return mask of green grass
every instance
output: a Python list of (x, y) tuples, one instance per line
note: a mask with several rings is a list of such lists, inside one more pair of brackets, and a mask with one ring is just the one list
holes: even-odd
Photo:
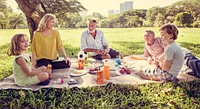
[(199, 104), (200, 104), (200, 81), (192, 81), (194, 82), (180, 83), (175, 84), (169, 83), (158, 83), (135, 86), (129, 85), (109, 84), (105, 86), (96, 86), (92, 87), (80, 88), (75, 87), (70, 89), (66, 88), (61, 89), (51, 88), (44, 88), (37, 91), (23, 90), (14, 90), (10, 89), (4, 90), (0, 90), (0, 108), (4, 109), (7, 108), (17, 108), (15, 109), (24, 108), (49, 109), (60, 108), (71, 109), (69, 108), (92, 109), (90, 108), (99, 109), (114, 109), (118, 108), (123, 109), (131, 108), (129, 109), (142, 108), (155, 108), (155, 109), (159, 108), (163, 109), (164, 108), (189, 109), (193, 109), (200, 108)]
[[(136, 87), (129, 85), (115, 85), (111, 84), (105, 87), (92, 87), (77, 89), (79, 88), (69, 89), (53, 89), (55, 88), (42, 89), (38, 91), (22, 90), (0, 90), (0, 108), (26, 108), (24, 107), (33, 108), (78, 108), (76, 107), (85, 108), (121, 108), (119, 107), (128, 108), (193, 108), (200, 108), (199, 104), (200, 102), (200, 88), (199, 90), (200, 83), (198, 80), (193, 82), (185, 82), (176, 84), (168, 83), (161, 83), (142, 85)], [(125, 56), (133, 54), (143, 54), (143, 47), (144, 43), (143, 36), (145, 30), (150, 29), (154, 30), (157, 36), (159, 36), (158, 28), (122, 28), (108, 29), (104, 28), (100, 30), (102, 30), (111, 47), (123, 53)], [(29, 35), (28, 30), (0, 30), (0, 80), (12, 74), (12, 67), (13, 57), (8, 57), (6, 54), (12, 36), (17, 33), (24, 33)], [(179, 36), (177, 42), (182, 46), (187, 48), (192, 51), (192, 53), (198, 57), (200, 57), (200, 40), (199, 36), (200, 32), (198, 28), (179, 28)], [(81, 33), (86, 29), (62, 29), (64, 30), (59, 30), (63, 43), (65, 49), (68, 56), (72, 57), (72, 53), (77, 54), (80, 49), (80, 43)], [(172, 89), (168, 92), (162, 91), (166, 89)], [(19, 94), (24, 93), (21, 95)]]
[[(100, 29), (103, 31), (105, 36), (111, 47), (119, 51), (126, 56), (132, 54), (141, 54), (143, 53), (144, 41), (143, 39), (144, 31), (150, 29), (154, 30), (156, 34), (156, 36), (159, 36), (159, 28), (152, 28), (147, 28), (106, 28)], [(0, 80), (4, 77), (9, 76), (12, 72), (11, 73), (12, 61), (13, 57), (8, 57), (6, 54), (11, 39), (14, 34), (19, 33), (24, 33), (28, 35), (29, 35), (29, 30), (25, 30), (21, 29), (23, 30), (0, 30), (0, 59)], [(178, 43), (182, 46), (187, 48), (192, 51), (192, 53), (198, 57), (200, 57), (200, 40), (199, 36), (200, 32), (198, 28), (179, 28), (179, 36), (177, 40)], [(80, 40), (82, 32), (87, 29), (65, 29), (61, 30), (58, 31), (60, 31), (61, 39), (62, 37), (64, 47), (68, 56), (72, 57), (71, 53), (77, 54), (80, 49)]]

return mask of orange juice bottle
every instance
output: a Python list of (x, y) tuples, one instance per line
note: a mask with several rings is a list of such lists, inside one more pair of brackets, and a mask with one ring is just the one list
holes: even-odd
[(49, 77), (51, 78), (52, 69), (52, 65), (50, 64), (48, 64), (47, 67), (47, 69), (49, 73)]
[(104, 78), (108, 80), (110, 79), (110, 66), (107, 59), (106, 61), (105, 59), (103, 74), (104, 72)]
[(52, 70), (52, 65), (50, 64), (47, 65), (47, 69), (51, 74)]
[(78, 70), (83, 70), (84, 68), (84, 61), (82, 60), (78, 60)]

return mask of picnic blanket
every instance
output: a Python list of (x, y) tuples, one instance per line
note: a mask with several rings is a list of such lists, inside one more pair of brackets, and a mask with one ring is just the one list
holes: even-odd
[[(140, 58), (144, 57), (141, 55), (134, 56), (136, 55), (132, 56), (127, 56), (123, 58), (123, 61), (127, 63), (126, 64), (132, 65), (135, 67), (131, 68), (131, 74), (129, 74), (117, 75), (116, 71), (115, 70), (111, 70), (110, 72), (111, 76), (110, 80), (105, 80), (104, 78), (104, 83), (102, 84), (97, 84), (96, 81), (96, 74), (93, 74), (87, 73), (81, 76), (70, 76), (71, 69), (76, 68), (77, 68), (78, 65), (77, 60), (78, 62), (77, 58), (71, 58), (71, 62), (72, 62), (71, 68), (53, 70), (52, 77), (50, 84), (46, 86), (35, 85), (23, 87), (17, 86), (14, 81), (14, 75), (10, 75), (9, 77), (5, 78), (0, 81), (0, 89), (22, 89), (37, 90), (43, 88), (51, 87), (56, 88), (60, 88), (83, 87), (87, 87), (92, 86), (105, 85), (109, 83), (120, 84), (128, 84), (135, 85), (144, 84), (148, 83), (159, 82), (159, 81), (146, 80), (141, 78), (137, 75), (137, 72), (142, 68), (148, 65), (147, 61), (145, 60), (141, 60)], [(186, 67), (185, 66), (181, 69), (183, 70), (178, 74), (177, 78), (181, 81), (189, 81), (195, 80), (199, 79), (195, 77), (187, 74), (185, 72)], [(69, 85), (68, 83), (71, 78), (72, 80), (72, 78), (76, 80), (79, 83), (77, 84)], [(96, 60), (92, 58), (89, 58), (89, 62), (92, 62), (101, 63), (101, 61)], [(53, 83), (59, 78), (64, 80), (64, 83)], [(87, 66), (85, 69), (88, 70)], [(112, 60), (115, 61), (115, 59)]]

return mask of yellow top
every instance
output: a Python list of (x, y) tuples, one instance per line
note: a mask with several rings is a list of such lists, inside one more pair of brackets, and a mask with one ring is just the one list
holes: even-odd
[(55, 60), (57, 58), (57, 54), (62, 48), (63, 47), (59, 32), (57, 31), (59, 30), (53, 30), (53, 31), (50, 35), (46, 36), (44, 35), (40, 32), (35, 32), (33, 38), (31, 48), (32, 53), (35, 53), (36, 57), (36, 61), (37, 60), (44, 58), (46, 59)]

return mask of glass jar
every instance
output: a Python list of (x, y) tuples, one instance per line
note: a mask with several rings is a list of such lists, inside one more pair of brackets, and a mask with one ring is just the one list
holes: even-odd
[(96, 74), (97, 78), (96, 80), (97, 84), (103, 84), (103, 70), (98, 69)]

